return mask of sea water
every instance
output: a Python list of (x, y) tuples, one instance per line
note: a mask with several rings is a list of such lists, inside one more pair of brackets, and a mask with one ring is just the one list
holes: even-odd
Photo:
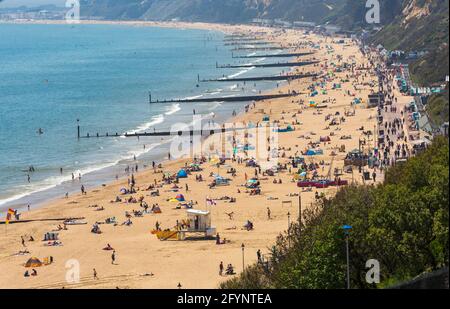
[[(172, 124), (180, 122), (192, 123), (193, 108), (206, 119), (215, 117), (214, 121), (225, 121), (235, 111), (243, 110), (244, 103), (149, 104), (149, 91), (154, 99), (244, 95), (254, 94), (277, 85), (272, 82), (251, 83), (241, 90), (242, 85), (226, 83), (198, 83), (198, 75), (203, 78), (273, 75), (280, 73), (280, 69), (217, 69), (216, 64), (266, 62), (265, 58), (233, 60), (230, 46), (224, 46), (223, 33), (204, 30), (192, 30), (116, 25), (52, 25), (30, 24), (0, 24), (0, 212), (8, 207), (22, 208), (29, 204), (35, 205), (70, 192), (78, 191), (81, 184), (89, 188), (114, 180), (115, 176), (124, 177), (124, 167), (131, 165), (150, 165), (152, 161), (161, 161), (168, 153), (170, 138), (143, 137), (139, 139), (122, 137), (77, 139), (77, 124), (81, 129), (81, 135), (126, 133), (169, 130)], [(28, 172), (31, 165), (35, 172)]]

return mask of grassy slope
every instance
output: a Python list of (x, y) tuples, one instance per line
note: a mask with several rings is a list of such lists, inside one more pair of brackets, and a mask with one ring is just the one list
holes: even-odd
[(427, 111), (430, 118), (434, 125), (438, 126), (445, 122), (448, 122), (449, 118), (449, 93), (447, 88), (444, 94), (434, 95), (429, 98), (427, 105)]
[(344, 288), (346, 280), (346, 265), (345, 238), (341, 226), (345, 224), (353, 225), (350, 236), (351, 286), (355, 288), (375, 288), (366, 282), (366, 261), (370, 258), (378, 259), (381, 267), (381, 284), (376, 288), (382, 288), (413, 278), (421, 273), (438, 269), (449, 264), (449, 210), (448, 206), (449, 190), (449, 145), (447, 139), (440, 136), (426, 152), (401, 165), (389, 169), (384, 183), (376, 187), (368, 186), (352, 186), (341, 189), (334, 198), (318, 201), (316, 209), (305, 210), (303, 218), (304, 225), (299, 231), (298, 224), (294, 224), (289, 241), (286, 234), (280, 235), (275, 246), (271, 248), (270, 269), (254, 264), (241, 275), (221, 285), (222, 288), (258, 288), (329, 289)]

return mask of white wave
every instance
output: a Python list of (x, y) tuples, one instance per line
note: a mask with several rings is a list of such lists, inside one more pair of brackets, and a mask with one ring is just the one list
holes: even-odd
[(224, 101), (219, 101), (221, 102), (215, 102), (214, 105), (211, 106), (207, 109), (211, 111), (216, 109), (222, 105), (223, 102), (224, 104)]
[(219, 88), (217, 89), (212, 90), (208, 90), (204, 93), (211, 94), (215, 94), (220, 93), (224, 90), (221, 88)]
[[(27, 185), (20, 188), (23, 193), (17, 194), (5, 199), (0, 200), (0, 206), (10, 203), (28, 196), (54, 188), (63, 183), (69, 181), (71, 181), (72, 177), (70, 174), (62, 176), (50, 177), (45, 179), (34, 184)], [(95, 166), (86, 167), (86, 168), (74, 171), (74, 176), (79, 174), (84, 175), (110, 167), (115, 165), (120, 161), (119, 160)]]
[(165, 119), (164, 115), (160, 114), (159, 115), (153, 116), (151, 121), (143, 124), (137, 127), (135, 130), (127, 132), (127, 134), (142, 133), (144, 132), (155, 125), (163, 123)]
[(228, 78), (234, 78), (244, 74), (254, 69), (255, 69), (255, 67), (251, 67), (247, 69), (246, 69), (234, 74), (228, 76)]
[(244, 69), (246, 70), (243, 70), (239, 72), (228, 76), (228, 78), (234, 78), (239, 76), (248, 72), (248, 69)]
[(200, 98), (204, 96), (203, 94), (199, 95), (190, 97), (183, 98), (182, 100), (192, 100)]
[[(20, 188), (23, 193), (13, 195), (13, 196), (0, 200), (0, 206), (16, 201), (31, 195), (52, 189), (64, 183), (68, 182), (72, 180), (71, 174), (66, 175), (47, 178), (34, 184), (27, 185)], [(134, 158), (134, 156), (138, 157), (144, 154), (149, 152), (159, 146), (165, 143), (170, 142), (170, 140), (168, 140), (163, 143), (155, 143), (147, 146), (145, 149), (133, 151), (130, 151), (125, 155), (114, 161), (107, 163), (98, 165), (94, 165), (73, 171), (73, 173), (77, 178), (80, 173), (83, 176), (95, 172), (114, 166), (118, 164), (123, 160), (128, 160)]]
[(172, 106), (168, 108), (168, 111), (164, 114), (166, 115), (170, 115), (174, 114), (179, 111), (181, 110), (180, 104), (173, 104)]
[(134, 157), (138, 158), (143, 155), (149, 152), (158, 146), (160, 146), (164, 143), (152, 143), (154, 144), (147, 145), (145, 149), (141, 148), (138, 150), (129, 150), (125, 156), (122, 156), (121, 160), (118, 161), (127, 160), (134, 159)]

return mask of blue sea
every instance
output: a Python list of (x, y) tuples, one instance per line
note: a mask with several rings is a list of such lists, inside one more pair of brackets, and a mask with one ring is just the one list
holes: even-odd
[[(223, 33), (203, 30), (191, 30), (115, 25), (56, 25), (0, 24), (0, 211), (8, 207), (20, 208), (30, 204), (34, 206), (56, 197), (79, 190), (81, 183), (90, 188), (114, 180), (116, 175), (124, 178), (124, 168), (130, 164), (150, 165), (152, 161), (161, 161), (168, 152), (169, 144), (160, 138), (103, 138), (77, 139), (77, 118), (81, 128), (81, 134), (140, 132), (156, 130), (168, 130), (174, 122), (192, 123), (192, 109), (206, 118), (214, 116), (216, 121), (224, 121), (231, 116), (233, 110), (241, 111), (245, 103), (149, 104), (148, 99), (150, 90), (154, 99), (242, 95), (276, 87), (275, 83), (267, 82), (243, 86), (226, 83), (197, 83), (197, 77), (210, 78), (280, 74), (280, 69), (216, 69), (216, 62), (223, 64), (238, 63), (232, 57), (231, 46), (224, 46)], [(251, 61), (266, 62), (263, 57)], [(34, 167), (34, 172), (28, 172), (30, 166)], [(72, 172), (77, 178), (72, 182)], [(78, 180), (79, 173), (83, 179)]]

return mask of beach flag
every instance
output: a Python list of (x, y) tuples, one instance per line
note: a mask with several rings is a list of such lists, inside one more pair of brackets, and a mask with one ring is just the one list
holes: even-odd
[(215, 206), (216, 204), (217, 203), (213, 200), (208, 198), (206, 200), (208, 206)]
[(11, 216), (15, 214), (15, 211), (11, 209), (8, 209), (8, 211), (6, 217), (5, 223), (8, 224), (9, 224), (10, 220), (11, 220)]

